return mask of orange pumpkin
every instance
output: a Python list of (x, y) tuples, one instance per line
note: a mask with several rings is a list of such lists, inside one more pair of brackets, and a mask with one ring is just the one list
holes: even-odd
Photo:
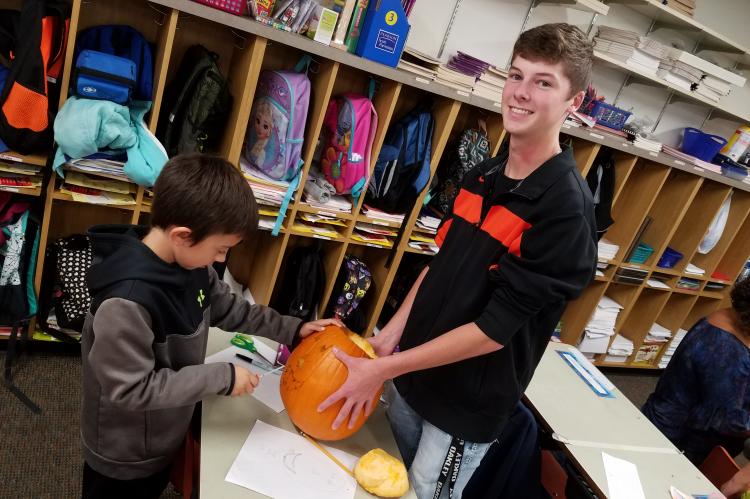
[[(376, 357), (370, 344), (355, 333), (338, 326), (329, 326), (324, 330), (313, 334), (304, 339), (291, 354), (287, 361), (285, 370), (281, 377), (281, 397), (290, 419), (302, 431), (312, 437), (321, 440), (340, 440), (350, 436), (360, 429), (367, 418), (361, 414), (354, 427), (350, 429), (347, 420), (335, 431), (331, 427), (345, 401), (343, 399), (321, 413), (317, 412), (317, 407), (344, 383), (349, 372), (344, 364), (335, 357), (332, 350), (335, 347), (353, 357)], [(382, 392), (382, 386), (373, 397), (373, 403), (377, 402)]]

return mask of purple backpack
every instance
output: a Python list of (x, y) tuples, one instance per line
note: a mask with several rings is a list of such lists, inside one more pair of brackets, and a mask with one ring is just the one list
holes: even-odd
[[(305, 73), (286, 71), (275, 71), (265, 70), (260, 75), (246, 136), (245, 157), (249, 163), (273, 179), (288, 181), (294, 180), (301, 168), (301, 153), (310, 97), (310, 81)], [(296, 67), (301, 70), (306, 66), (307, 62), (304, 57)]]
[(366, 184), (369, 173), (371, 150), (378, 123), (377, 115), (370, 98), (355, 94), (345, 94), (330, 100), (324, 121), (326, 140), (321, 160), (322, 171), (326, 178), (335, 188), (338, 194), (351, 193), (357, 200)]

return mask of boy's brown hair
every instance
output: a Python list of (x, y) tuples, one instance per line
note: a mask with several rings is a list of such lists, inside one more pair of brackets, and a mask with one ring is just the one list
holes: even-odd
[(188, 227), (192, 232), (193, 245), (214, 234), (236, 234), (246, 240), (257, 228), (258, 220), (257, 207), (251, 187), (236, 168), (223, 158), (202, 154), (177, 155), (169, 160), (158, 177), (154, 186), (154, 198), (151, 211), (151, 226), (163, 229), (173, 226)]
[(526, 59), (533, 61), (543, 61), (551, 64), (562, 63), (563, 71), (570, 82), (571, 88), (570, 98), (580, 91), (585, 90), (590, 80), (593, 61), (593, 45), (579, 28), (566, 23), (552, 23), (539, 26), (524, 32), (520, 35), (513, 48), (512, 61), (519, 55)]

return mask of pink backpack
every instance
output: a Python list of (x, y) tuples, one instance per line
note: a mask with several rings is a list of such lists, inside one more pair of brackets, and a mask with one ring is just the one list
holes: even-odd
[(369, 173), (371, 150), (378, 123), (377, 114), (370, 99), (356, 94), (345, 94), (332, 99), (329, 103), (324, 121), (326, 139), (321, 159), (322, 171), (326, 178), (335, 188), (338, 194), (351, 193), (355, 200), (360, 196), (367, 182)]

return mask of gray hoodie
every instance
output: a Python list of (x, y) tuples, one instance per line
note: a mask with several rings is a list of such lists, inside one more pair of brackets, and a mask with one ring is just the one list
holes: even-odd
[(83, 380), (83, 397), (81, 427), (85, 461), (95, 470), (109, 477), (126, 480), (144, 477), (162, 470), (172, 462), (187, 432), (196, 403), (207, 396), (231, 394), (234, 382), (234, 367), (227, 363), (204, 364), (209, 326), (263, 336), (290, 345), (301, 327), (300, 319), (281, 315), (266, 306), (253, 305), (231, 293), (211, 267), (188, 270), (162, 260), (139, 240), (148, 229), (134, 226), (98, 226), (89, 230), (95, 259), (87, 277), (93, 303), (84, 325), (82, 338)]

